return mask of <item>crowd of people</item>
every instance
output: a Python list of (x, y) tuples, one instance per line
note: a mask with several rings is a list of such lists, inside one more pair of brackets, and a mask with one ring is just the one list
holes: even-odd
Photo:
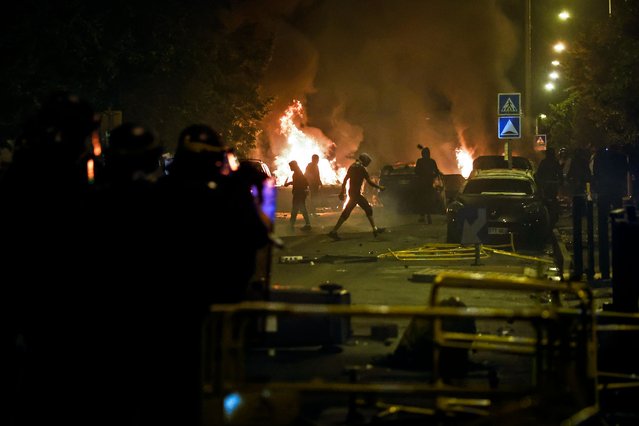
[(588, 196), (606, 204), (610, 208), (620, 208), (625, 197), (636, 199), (639, 188), (639, 153), (633, 144), (624, 145), (614, 144), (593, 150), (578, 147), (569, 151), (562, 149), (557, 152), (554, 148), (550, 147), (546, 150), (544, 159), (539, 163), (536, 174), (536, 179), (543, 193), (549, 198), (581, 196)]
[(240, 302), (250, 292), (258, 251), (270, 243), (269, 223), (250, 190), (252, 176), (238, 169), (236, 160), (218, 132), (203, 123), (189, 126), (181, 132), (168, 175), (162, 168), (161, 156), (164, 150), (153, 131), (140, 123), (125, 123), (114, 129), (106, 143), (98, 139), (99, 117), (88, 102), (70, 93), (56, 93), (46, 100), (36, 115), (28, 120), (17, 142), (13, 161), (0, 180), (3, 207), (0, 214), (5, 230), (0, 250), (5, 268), (3, 310), (8, 319), (4, 343), (11, 362), (4, 363), (3, 386), (10, 397), (4, 425), (66, 424), (143, 425), (173, 424), (200, 425), (202, 328), (211, 304)]

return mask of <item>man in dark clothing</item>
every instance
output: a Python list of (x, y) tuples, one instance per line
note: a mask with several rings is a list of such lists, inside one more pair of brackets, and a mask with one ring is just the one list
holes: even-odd
[(612, 146), (601, 148), (595, 153), (593, 164), (593, 180), (595, 185), (594, 189), (598, 196), (599, 204), (604, 204), (613, 208), (621, 208), (623, 197), (627, 195), (628, 184), (628, 160), (627, 156), (617, 144)]
[(157, 421), (166, 424), (201, 425), (202, 384), (201, 379), (202, 332), (211, 304), (236, 303), (245, 299), (256, 265), (256, 253), (269, 242), (267, 223), (263, 222), (248, 185), (238, 179), (233, 154), (225, 145), (220, 135), (207, 125), (196, 124), (188, 127), (181, 132), (170, 173), (159, 184), (164, 203), (164, 219), (173, 226), (168, 232), (164, 232), (163, 256), (171, 261), (170, 271), (164, 271), (171, 277), (164, 299), (164, 306), (158, 306), (158, 329), (165, 331), (165, 337), (155, 362), (161, 364), (161, 392), (156, 392)]
[(426, 216), (428, 225), (432, 223), (431, 215), (434, 211), (436, 191), (434, 187), (435, 179), (442, 175), (437, 166), (435, 160), (430, 157), (430, 149), (426, 147), (421, 150), (422, 157), (416, 161), (415, 172), (418, 178), (417, 182), (418, 188), (417, 187), (418, 197), (417, 204), (418, 214), (420, 215), (419, 222), (424, 222)]
[(307, 164), (304, 174), (308, 182), (310, 194), (310, 206), (311, 214), (315, 214), (317, 213), (316, 209), (319, 202), (319, 190), (322, 185), (319, 168), (319, 155), (313, 153), (311, 162)]
[(571, 195), (585, 195), (587, 183), (590, 183), (592, 179), (591, 171), (589, 165), (589, 157), (587, 151), (582, 148), (576, 148), (571, 159), (566, 176), (568, 182), (570, 186), (570, 191)]
[(111, 424), (122, 423), (123, 419), (136, 418), (143, 419), (142, 425), (157, 413), (156, 403), (162, 396), (166, 376), (157, 376), (157, 371), (164, 369), (169, 364), (164, 357), (168, 335), (165, 325), (172, 324), (170, 300), (174, 297), (174, 290), (164, 290), (171, 287), (165, 270), (156, 266), (163, 256), (157, 248), (164, 246), (163, 230), (166, 221), (162, 213), (165, 207), (156, 183), (163, 177), (163, 171), (160, 161), (163, 149), (153, 132), (140, 124), (128, 122), (113, 129), (104, 150), (104, 164), (96, 174), (95, 187), (91, 205), (99, 239), (93, 250), (103, 266), (99, 274), (100, 285), (105, 291), (101, 292), (99, 304), (108, 315), (95, 315), (96, 332), (102, 341), (100, 349), (96, 355), (102, 367), (95, 370), (94, 379), (100, 382), (100, 401), (104, 406), (103, 415)]
[(2, 380), (6, 391), (10, 386), (7, 413), (21, 424), (63, 423), (67, 425), (82, 425), (95, 419), (95, 405), (100, 399), (92, 373), (96, 366), (93, 349), (100, 339), (93, 327), (95, 317), (105, 313), (95, 306), (103, 296), (93, 281), (95, 266), (92, 216), (87, 203), (91, 185), (87, 175), (87, 166), (92, 159), (91, 140), (96, 137), (100, 120), (89, 103), (73, 94), (61, 92), (46, 98), (40, 110), (26, 125), (17, 143), (13, 162), (2, 178), (0, 190), (4, 201), (0, 219), (5, 225), (0, 253), (5, 271), (2, 312), (7, 313), (12, 323), (8, 328), (14, 351), (18, 335), (23, 343), (21, 369), (10, 363), (14, 380)]
[(559, 203), (558, 198), (559, 188), (563, 181), (563, 169), (556, 156), (554, 148), (548, 147), (545, 153), (545, 158), (541, 161), (535, 174), (535, 180), (540, 189), (541, 194), (545, 201), (550, 217), (551, 225), (554, 225), (558, 219), (559, 213)]
[(305, 176), (302, 172), (297, 162), (293, 160), (294, 161), (289, 162), (289, 166), (293, 174), (292, 180), (285, 183), (285, 186), (293, 185), (292, 192), (292, 204), (290, 222), (291, 229), (293, 229), (296, 221), (298, 212), (301, 212), (305, 221), (305, 225), (300, 229), (307, 231), (311, 229), (310, 219), (306, 205), (306, 199), (308, 195), (308, 189), (309, 185)]
[(544, 159), (539, 164), (535, 177), (536, 181), (540, 187), (543, 195), (547, 198), (557, 197), (559, 185), (563, 182), (563, 171), (561, 165), (556, 157), (554, 148), (547, 148)]
[(340, 216), (337, 223), (328, 235), (334, 239), (339, 239), (337, 232), (343, 223), (347, 220), (355, 206), (359, 205), (365, 212), (368, 220), (371, 226), (375, 237), (380, 233), (384, 232), (385, 228), (379, 228), (375, 225), (372, 208), (361, 192), (364, 181), (383, 192), (384, 187), (373, 182), (370, 177), (366, 168), (371, 163), (371, 158), (367, 153), (362, 153), (355, 162), (349, 168), (342, 184), (341, 191), (339, 195), (340, 200), (344, 200), (346, 193), (346, 185), (350, 182), (348, 193), (349, 199)]

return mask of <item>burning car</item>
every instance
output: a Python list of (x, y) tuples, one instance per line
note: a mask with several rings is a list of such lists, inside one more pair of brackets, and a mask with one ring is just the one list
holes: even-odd
[[(385, 187), (385, 190), (378, 194), (378, 198), (384, 207), (392, 209), (398, 213), (407, 214), (416, 214), (418, 211), (419, 199), (424, 196), (421, 186), (415, 173), (415, 163), (396, 163), (391, 165), (387, 165), (382, 168), (380, 173), (379, 184)], [(436, 205), (433, 211), (444, 213), (446, 206), (446, 192), (443, 179), (435, 189), (436, 193)]]
[(550, 231), (548, 212), (539, 193), (532, 174), (528, 171), (509, 169), (488, 169), (474, 172), (465, 183), (453, 202), (447, 207), (447, 241), (451, 243), (460, 243), (462, 238), (464, 222), (472, 224), (478, 215), (479, 209), (486, 209), (486, 223), (477, 234), (482, 243), (489, 244), (509, 243), (513, 237), (515, 244), (537, 249), (543, 248)]

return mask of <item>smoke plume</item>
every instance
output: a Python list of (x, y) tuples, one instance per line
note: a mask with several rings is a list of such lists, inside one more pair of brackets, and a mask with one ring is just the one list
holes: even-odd
[(416, 144), (430, 147), (433, 157), (444, 172), (457, 173), (454, 148), (462, 146), (474, 151), (475, 156), (484, 153), (502, 153), (496, 125), (497, 93), (514, 91), (508, 75), (521, 42), (512, 22), (505, 16), (496, 0), (251, 0), (234, 3), (226, 22), (231, 25), (247, 22), (258, 23), (275, 36), (273, 57), (262, 85), (264, 94), (276, 98), (272, 113), (263, 122), (270, 155), (277, 155), (278, 144), (284, 143), (277, 132), (279, 117), (295, 98), (303, 102), (307, 112), (303, 126), (333, 141), (338, 163), (348, 166), (354, 153), (367, 152), (374, 158), (373, 168), (398, 161), (413, 161), (420, 156)]

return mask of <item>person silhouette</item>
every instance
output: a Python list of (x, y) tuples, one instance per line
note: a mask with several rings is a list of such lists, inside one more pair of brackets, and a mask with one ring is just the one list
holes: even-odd
[(87, 101), (70, 92), (56, 92), (45, 98), (36, 114), (28, 119), (17, 142), (13, 162), (3, 175), (0, 188), (4, 201), (0, 218), (6, 225), (0, 251), (5, 269), (5, 290), (3, 312), (9, 313), (14, 346), (19, 336), (24, 354), (18, 373), (13, 371), (14, 380), (3, 381), (4, 386), (11, 385), (10, 395), (12, 416), (24, 424), (63, 423), (69, 425), (85, 424), (91, 413), (96, 394), (88, 395), (94, 383), (87, 372), (93, 371), (97, 341), (93, 328), (99, 291), (91, 282), (95, 266), (92, 249), (92, 222), (88, 201), (91, 188), (87, 166), (92, 158), (91, 141), (96, 138), (100, 119)]
[(548, 147), (546, 150), (544, 159), (541, 160), (535, 174), (535, 180), (538, 185), (545, 204), (548, 210), (550, 220), (552, 227), (556, 223), (559, 217), (559, 202), (558, 197), (559, 193), (559, 189), (563, 181), (563, 168), (559, 162), (554, 148)]
[(317, 207), (319, 203), (320, 197), (320, 189), (322, 186), (322, 184), (319, 167), (319, 162), (320, 158), (318, 154), (313, 154), (311, 160), (306, 167), (304, 174), (308, 182), (310, 195), (310, 214), (317, 214)]
[(306, 205), (306, 199), (308, 195), (308, 182), (305, 176), (302, 172), (297, 162), (293, 160), (289, 162), (289, 167), (293, 173), (291, 181), (285, 182), (285, 186), (292, 186), (292, 202), (290, 224), (291, 229), (294, 229), (295, 224), (298, 212), (301, 212), (305, 221), (305, 225), (300, 229), (305, 230), (311, 230), (311, 225), (309, 215)]
[(259, 212), (248, 184), (238, 177), (239, 164), (219, 133), (206, 124), (194, 124), (184, 129), (180, 134), (170, 173), (158, 183), (163, 203), (164, 222), (173, 224), (172, 228), (163, 234), (163, 256), (171, 261), (171, 273), (165, 296), (165, 305), (158, 307), (165, 310), (157, 327), (165, 333), (159, 363), (163, 363), (161, 389), (155, 404), (163, 409), (157, 411), (157, 421), (167, 424), (195, 425), (201, 422), (203, 399), (201, 377), (202, 331), (208, 317), (211, 304), (237, 303), (245, 299), (256, 268), (256, 253), (269, 242), (269, 229)]
[(154, 132), (139, 123), (126, 122), (111, 131), (103, 149), (102, 164), (96, 172), (91, 204), (92, 217), (95, 222), (99, 244), (94, 245), (93, 254), (101, 263), (100, 273), (94, 273), (93, 284), (105, 290), (96, 304), (103, 312), (117, 312), (117, 315), (95, 315), (95, 332), (100, 336), (101, 344), (95, 355), (96, 363), (102, 366), (93, 374), (100, 383), (100, 409), (104, 420), (114, 424), (133, 418), (146, 419), (154, 417), (158, 408), (154, 403), (162, 398), (165, 377), (158, 377), (157, 371), (171, 365), (158, 350), (164, 346), (168, 334), (164, 327), (172, 323), (170, 301), (172, 294), (163, 289), (169, 286), (166, 271), (156, 266), (162, 255), (156, 248), (165, 245), (162, 231), (167, 224), (162, 212), (166, 208), (158, 190), (158, 183), (163, 175), (161, 157), (164, 149)]
[(438, 169), (437, 163), (430, 157), (430, 150), (427, 146), (421, 149), (421, 157), (416, 162), (415, 169), (415, 173), (417, 177), (417, 190), (418, 196), (417, 205), (417, 209), (419, 216), (419, 222), (424, 222), (426, 217), (428, 225), (432, 223), (431, 213), (434, 213), (434, 207), (436, 203), (435, 198), (436, 192), (434, 186), (435, 179), (443, 174)]
[(350, 166), (344, 179), (339, 196), (340, 200), (346, 199), (346, 186), (349, 185), (348, 192), (349, 199), (344, 208), (334, 228), (330, 231), (328, 235), (335, 240), (339, 240), (340, 238), (337, 232), (350, 215), (355, 207), (359, 205), (364, 211), (371, 226), (374, 237), (385, 231), (385, 228), (378, 228), (375, 224), (373, 216), (373, 210), (368, 201), (362, 193), (362, 186), (365, 180), (370, 185), (381, 191), (385, 190), (384, 186), (379, 185), (371, 180), (366, 167), (371, 163), (372, 159), (367, 153), (363, 153), (358, 156), (356, 161)]
[(589, 157), (587, 151), (582, 148), (576, 148), (573, 152), (566, 175), (567, 180), (570, 186), (570, 191), (571, 195), (582, 195), (586, 194), (586, 185), (592, 181), (592, 176), (589, 164)]

